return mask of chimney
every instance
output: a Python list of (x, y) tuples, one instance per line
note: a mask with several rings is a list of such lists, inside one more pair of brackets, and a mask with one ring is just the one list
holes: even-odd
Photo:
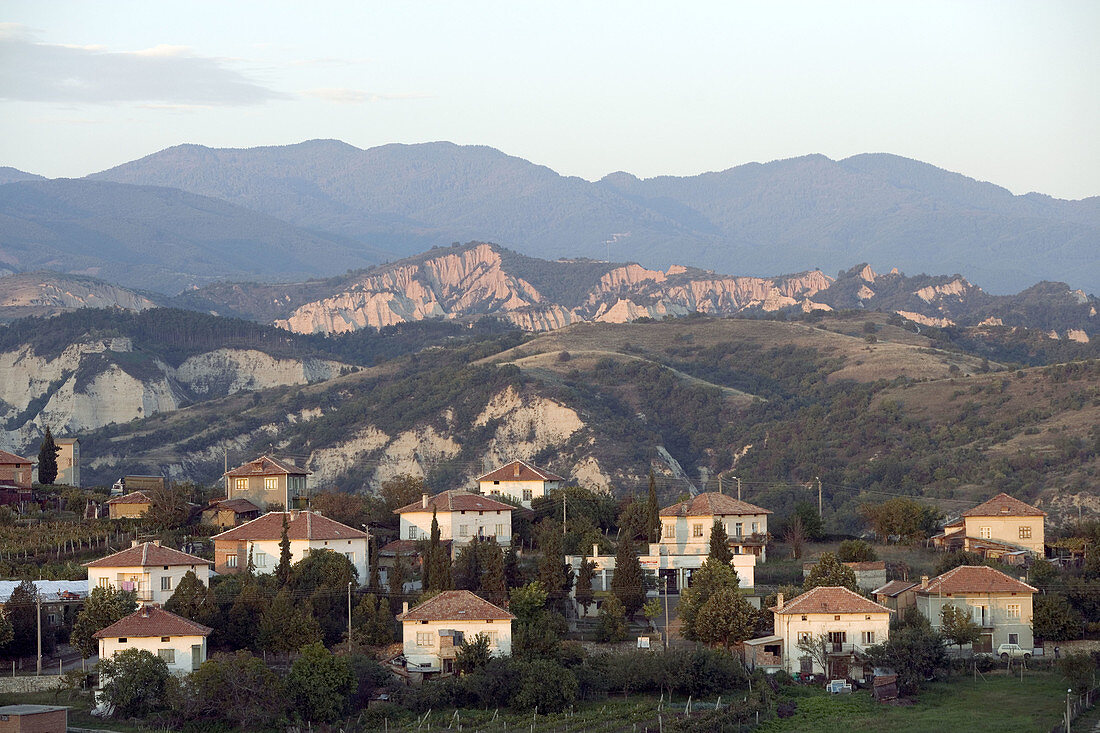
[(131, 547), (135, 547), (139, 546), (140, 543), (138, 539), (134, 539), (133, 538)]
[(923, 590), (927, 590), (929, 586), (929, 577), (926, 575), (921, 575), (921, 583), (920, 588)]
[(428, 507), (428, 503), (429, 495), (427, 492), (423, 492), (425, 493), (422, 493), (422, 508), (426, 508)]
[(599, 557), (599, 547), (598, 543), (593, 543), (593, 547), (592, 554), (593, 558)]
[(520, 463), (517, 461), (514, 466), (514, 477), (518, 478), (520, 476), (521, 468)]
[(149, 617), (149, 607), (147, 606), (143, 606), (142, 609), (141, 615), (144, 619)]
[(298, 516), (300, 510), (289, 510), (289, 516), (288, 521), (293, 522)]
[(409, 608), (409, 602), (407, 601), (403, 601), (402, 604), (402, 613), (404, 614), (408, 612)]
[(154, 545), (160, 547), (161, 545), (161, 540), (159, 539), (155, 539), (153, 542)]
[(777, 593), (776, 603), (776, 607), (778, 610), (782, 610), (784, 606), (785, 598), (783, 593)]

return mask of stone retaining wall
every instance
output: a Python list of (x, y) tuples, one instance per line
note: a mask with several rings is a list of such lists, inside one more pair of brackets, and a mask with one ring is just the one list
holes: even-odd
[(0, 677), (0, 694), (23, 693), (49, 691), (55, 689), (61, 680), (59, 676), (49, 675), (29, 676)]

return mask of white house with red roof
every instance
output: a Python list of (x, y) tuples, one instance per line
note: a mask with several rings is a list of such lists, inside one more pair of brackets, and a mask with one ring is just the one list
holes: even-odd
[(286, 460), (267, 455), (263, 455), (225, 473), (227, 495), (226, 499), (246, 499), (262, 509), (277, 507), (281, 510), (300, 509), (307, 495), (307, 477), (311, 472)]
[(213, 629), (154, 606), (146, 606), (93, 634), (99, 642), (99, 659), (105, 659), (121, 651), (133, 648), (146, 650), (164, 660), (170, 672), (179, 675), (187, 674), (198, 668), (207, 659), (207, 638)]
[(394, 510), (400, 517), (400, 540), (413, 540), (429, 538), (433, 514), (438, 522), (441, 540), (452, 540), (455, 546), (465, 544), (476, 538), (494, 538), (499, 545), (510, 545), (512, 532), (511, 517), (515, 507), (486, 496), (460, 490), (450, 490), (431, 496), (425, 493), (419, 501)]
[(549, 491), (559, 489), (564, 485), (566, 479), (548, 471), (537, 468), (521, 460), (516, 460), (477, 478), (480, 493), (489, 496), (503, 496), (521, 504), (524, 508), (531, 509), (533, 500), (547, 495)]
[(451, 590), (442, 592), (412, 609), (397, 616), (403, 630), (403, 646), (407, 672), (421, 676), (434, 673), (452, 673), (456, 653), (463, 642), (472, 642), (477, 635), (485, 635), (489, 642), (490, 653), (494, 656), (510, 656), (512, 634), (511, 625), (514, 615), (466, 590)]
[[(763, 662), (769, 656), (775, 657), (774, 650), (778, 650), (778, 666), (790, 673), (825, 674), (832, 678), (864, 679), (863, 664), (868, 646), (888, 640), (891, 610), (844, 587), (823, 586), (814, 588), (788, 601), (778, 593), (776, 605), (770, 608), (773, 614), (774, 635), (746, 642), (746, 662), (751, 666), (774, 666)], [(827, 669), (823, 669), (820, 661), (800, 650), (798, 645), (804, 638), (824, 643)], [(774, 651), (764, 654), (760, 652), (769, 646)]]
[(1000, 644), (1014, 643), (1029, 650), (1035, 645), (1032, 631), (1033, 595), (1037, 589), (1020, 580), (988, 566), (960, 566), (930, 580), (924, 575), (916, 592), (916, 607), (929, 620), (934, 630), (942, 626), (942, 607), (950, 604), (968, 611), (973, 621), (982, 628), (982, 635), (973, 646), (974, 652), (993, 652)]
[(88, 570), (88, 592), (97, 587), (110, 587), (115, 589), (135, 592), (138, 602), (145, 603), (163, 604), (171, 597), (183, 576), (191, 570), (206, 585), (209, 581), (210, 561), (172, 548), (160, 546), (159, 541), (139, 543), (134, 541), (133, 546), (108, 556), (83, 564)]
[(278, 566), (281, 550), (280, 545), (285, 517), (292, 561), (297, 563), (313, 551), (328, 550), (345, 555), (356, 570), (361, 585), (369, 580), (368, 532), (341, 523), (312, 510), (294, 510), (287, 512), (271, 512), (214, 536), (215, 554), (215, 569), (218, 573), (233, 574), (246, 570), (250, 554), (257, 574), (273, 574)]

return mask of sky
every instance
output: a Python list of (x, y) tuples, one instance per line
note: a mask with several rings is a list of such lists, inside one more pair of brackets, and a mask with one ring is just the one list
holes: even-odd
[(622, 169), (641, 177), (683, 175), (815, 153), (838, 159), (863, 152), (886, 152), (914, 158), (1022, 193), (1035, 191), (1071, 200), (1100, 194), (1100, 1), (1081, 1), (759, 2), (370, 2), (366, 0), (295, 2), (6, 0), (0, 6), (0, 164), (51, 177), (80, 177), (184, 142), (224, 148), (281, 145), (319, 138), (336, 138), (359, 147), (441, 140), (489, 146), (589, 181)]

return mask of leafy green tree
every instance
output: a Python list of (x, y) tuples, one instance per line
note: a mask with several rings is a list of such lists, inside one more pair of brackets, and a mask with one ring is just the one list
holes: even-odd
[(854, 571), (840, 562), (833, 553), (825, 552), (820, 557), (818, 561), (810, 571), (804, 582), (803, 587), (806, 591), (816, 587), (827, 586), (842, 586), (859, 593)]
[(543, 553), (538, 566), (538, 580), (547, 591), (549, 602), (556, 610), (563, 611), (573, 581), (572, 570), (565, 562), (560, 524), (545, 519), (540, 525), (540, 547)]
[(733, 556), (729, 546), (729, 539), (723, 523), (716, 518), (712, 527), (709, 549), (709, 559), (713, 561), (728, 564), (732, 564)]
[(756, 618), (755, 610), (742, 595), (738, 589), (733, 587), (723, 587), (716, 591), (700, 608), (694, 621), (693, 632), (698, 640), (708, 644), (721, 645), (728, 650), (732, 644), (748, 639), (753, 635)]
[(504, 554), (495, 541), (491, 540), (482, 544), (485, 556), (485, 571), (481, 578), (480, 585), (480, 592), (488, 601), (502, 607), (506, 604), (508, 595), (505, 568), (505, 561)]
[(620, 538), (628, 537), (632, 540), (648, 541), (650, 533), (649, 524), (650, 518), (646, 502), (640, 502), (629, 498), (619, 515)]
[(650, 470), (646, 509), (648, 524), (648, 528), (647, 541), (653, 543), (659, 542), (660, 538), (661, 522), (659, 513), (660, 509), (658, 502), (656, 483), (654, 473)]
[(582, 607), (585, 615), (587, 615), (589, 607), (594, 601), (594, 592), (592, 586), (595, 573), (595, 563), (590, 560), (585, 555), (581, 561), (575, 588), (575, 599), (577, 604)]
[(404, 585), (407, 575), (407, 566), (404, 559), (399, 552), (395, 554), (393, 567), (389, 569), (387, 576), (389, 595), (391, 600), (391, 611), (394, 607), (392, 603), (399, 603), (404, 596)]
[(625, 608), (622, 602), (614, 595), (610, 595), (601, 603), (598, 614), (599, 629), (598, 633), (601, 641), (610, 642), (618, 642), (627, 639), (627, 628)]
[(509, 590), (520, 586), (522, 582), (518, 561), (518, 556), (515, 546), (509, 546), (504, 555), (504, 570), (506, 586)]
[(795, 647), (803, 658), (807, 657), (813, 661), (813, 667), (821, 669), (823, 673), (827, 673), (829, 668), (828, 637), (823, 633), (809, 634), (798, 639)]
[(47, 426), (38, 455), (38, 480), (40, 484), (51, 485), (55, 482), (58, 472), (57, 455), (61, 450), (56, 444), (49, 426)]
[(938, 561), (935, 567), (934, 571), (936, 575), (941, 575), (957, 567), (965, 565), (980, 565), (984, 563), (984, 558), (976, 553), (964, 551), (955, 551), (943, 554)]
[(843, 563), (852, 562), (868, 562), (877, 560), (878, 558), (872, 546), (864, 540), (855, 539), (841, 541), (837, 554), (839, 561)]
[(512, 706), (520, 710), (538, 709), (539, 713), (550, 713), (559, 712), (566, 709), (575, 702), (579, 686), (574, 673), (549, 659), (540, 659), (523, 664), (519, 688), (512, 700)]
[(1081, 638), (1083, 627), (1082, 617), (1069, 603), (1064, 595), (1056, 593), (1035, 594), (1033, 601), (1033, 612), (1032, 623), (1033, 633), (1036, 638), (1048, 641), (1062, 641)]
[(394, 641), (396, 634), (396, 623), (387, 599), (367, 593), (358, 603), (353, 613), (353, 639), (356, 643), (368, 646), (383, 646)]
[(142, 718), (164, 708), (170, 675), (166, 662), (147, 650), (131, 648), (116, 653), (99, 663), (101, 685), (100, 698), (114, 708), (114, 717), (131, 718)]
[(981, 637), (982, 631), (981, 627), (974, 622), (966, 609), (952, 604), (944, 604), (941, 609), (941, 619), (940, 634), (948, 641), (959, 646), (960, 652), (963, 645), (975, 643)]
[(711, 562), (709, 558), (693, 573), (691, 586), (683, 590), (677, 610), (681, 623), (681, 633), (684, 638), (693, 641), (703, 641), (696, 626), (698, 615), (710, 599), (721, 590), (726, 589), (739, 590), (739, 580), (732, 566)]
[(11, 643), (14, 638), (14, 633), (12, 625), (5, 614), (0, 611), (0, 653)]
[(204, 723), (212, 728), (227, 723), (235, 729), (257, 730), (281, 727), (287, 712), (286, 692), (281, 678), (260, 659), (243, 650), (231, 655), (214, 655), (188, 677), (177, 710), (181, 716), (192, 723)]
[(166, 610), (212, 628), (218, 625), (217, 621), (219, 610), (214, 592), (201, 581), (193, 571), (188, 571), (181, 579), (172, 595), (165, 603)]
[(658, 628), (656, 622), (663, 614), (663, 608), (660, 598), (655, 598), (647, 600), (642, 609), (642, 614), (647, 620), (652, 630), (657, 632)]
[(284, 586), (289, 580), (291, 572), (292, 557), (290, 546), (289, 534), (288, 512), (282, 513), (282, 527), (280, 539), (280, 558), (275, 573), (276, 579), (280, 587)]
[(482, 570), (480, 559), (479, 541), (475, 538), (466, 545), (458, 550), (455, 557), (453, 575), (455, 589), (474, 591), (478, 590), (480, 586)]
[(886, 540), (894, 535), (907, 542), (917, 542), (926, 539), (936, 531), (941, 514), (933, 508), (927, 507), (912, 499), (904, 497), (895, 497), (884, 502), (863, 504), (860, 508), (860, 512), (871, 526), (876, 535)]
[(356, 689), (357, 683), (347, 659), (333, 655), (319, 641), (302, 647), (300, 656), (293, 662), (286, 679), (287, 692), (295, 713), (304, 721), (327, 723), (334, 723), (342, 716), (347, 707), (350, 696)]
[[(223, 616), (223, 624), (217, 630), (220, 643), (233, 649), (259, 649), (259, 631), (257, 621), (268, 608), (268, 599), (258, 582), (252, 581), (236, 585), (237, 594), (230, 596), (231, 600)], [(234, 588), (224, 582), (217, 587), (220, 592), (225, 585), (227, 591)]]
[(37, 645), (37, 607), (38, 593), (33, 581), (25, 580), (14, 588), (4, 609), (12, 628), (13, 637), (8, 647), (8, 653), (17, 657), (28, 656), (36, 653)]
[(81, 611), (77, 616), (70, 634), (70, 645), (78, 649), (85, 660), (98, 654), (98, 640), (93, 637), (95, 633), (136, 611), (137, 607), (134, 591), (124, 591), (109, 587), (95, 587), (89, 594)]
[(917, 627), (906, 627), (892, 633), (888, 641), (882, 644), (870, 646), (867, 650), (869, 657), (875, 665), (894, 669), (898, 676), (899, 689), (906, 694), (912, 694), (918, 691), (925, 682), (934, 678), (938, 670), (947, 666), (947, 660), (942, 637), (928, 629)]
[(472, 673), (488, 664), (491, 657), (489, 637), (485, 634), (478, 633), (470, 640), (464, 640), (456, 654), (455, 665), (458, 672), (465, 674)]
[(792, 554), (795, 559), (801, 559), (808, 537), (804, 526), (800, 517), (793, 515), (786, 524), (783, 534), (783, 541), (790, 546)]
[(306, 602), (300, 606), (295, 604), (290, 591), (285, 588), (280, 590), (259, 618), (259, 643), (263, 649), (277, 653), (289, 653), (311, 643), (319, 643), (321, 639), (321, 630), (320, 625)]
[(632, 540), (628, 537), (623, 537), (620, 541), (616, 556), (616, 563), (614, 575), (611, 584), (612, 593), (622, 602), (628, 619), (632, 618), (641, 608), (645, 601), (644, 574)]
[(191, 513), (191, 507), (183, 494), (174, 488), (165, 486), (146, 491), (151, 501), (149, 509), (142, 517), (146, 524), (158, 532), (178, 528), (187, 523)]
[(1058, 663), (1059, 670), (1075, 691), (1079, 694), (1083, 693), (1092, 687), (1094, 683), (1097, 669), (1097, 665), (1092, 656), (1086, 652), (1072, 652), (1063, 657)]
[(380, 487), (379, 493), (384, 502), (386, 514), (396, 517), (393, 513), (395, 510), (419, 500), (426, 489), (423, 478), (415, 477), (408, 474), (402, 474), (383, 482)]
[(513, 626), (513, 656), (520, 658), (532, 658), (552, 656), (559, 648), (559, 638), (554, 629), (553, 614), (547, 607), (547, 594), (541, 583), (535, 581), (510, 591), (509, 611), (516, 616)]
[(800, 520), (806, 536), (810, 541), (821, 541), (825, 536), (823, 521), (816, 508), (808, 502), (802, 501), (795, 505), (792, 517), (797, 516)]
[(288, 586), (297, 598), (306, 598), (322, 630), (324, 642), (330, 646), (339, 643), (346, 633), (347, 623), (346, 596), (349, 582), (354, 587), (358, 585), (358, 572), (351, 562), (345, 555), (326, 549), (312, 551), (292, 567)]

